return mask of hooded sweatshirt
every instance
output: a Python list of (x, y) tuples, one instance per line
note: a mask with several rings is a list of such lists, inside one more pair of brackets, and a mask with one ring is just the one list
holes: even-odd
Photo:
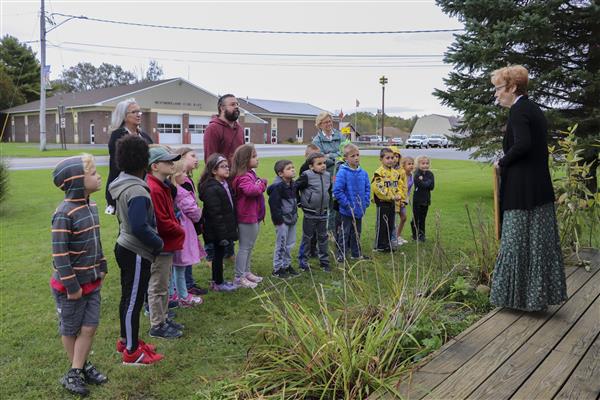
[(101, 244), (99, 219), (96, 204), (85, 195), (84, 178), (84, 167), (82, 158), (78, 156), (65, 159), (58, 164), (53, 173), (53, 180), (55, 185), (65, 192), (65, 199), (58, 206), (52, 218), (52, 245), (54, 270), (51, 281), (51, 286), (56, 289), (71, 294), (78, 292), (81, 287), (83, 296), (90, 293), (100, 285), (102, 272), (107, 273), (107, 263), (104, 257)]
[(116, 214), (119, 221), (119, 234), (117, 240), (118, 244), (152, 262), (162, 249), (163, 243), (157, 232), (155, 215), (148, 187), (145, 181), (135, 176), (122, 172), (109, 186), (109, 190), (116, 203)]
[(214, 115), (205, 131), (204, 138), (204, 161), (208, 160), (209, 156), (215, 153), (221, 153), (228, 161), (231, 165), (232, 158), (235, 151), (238, 147), (244, 144), (244, 138), (242, 126), (237, 121), (231, 126), (226, 122), (220, 119), (218, 115)]

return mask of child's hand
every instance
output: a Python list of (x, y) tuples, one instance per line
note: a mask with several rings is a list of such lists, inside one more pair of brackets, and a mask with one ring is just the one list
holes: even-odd
[(104, 280), (105, 276), (106, 276), (106, 272), (101, 272), (100, 275), (100, 279), (103, 280)]
[(77, 292), (73, 293), (68, 293), (67, 295), (67, 299), (70, 300), (77, 300), (81, 298), (82, 296), (82, 289), (80, 288)]

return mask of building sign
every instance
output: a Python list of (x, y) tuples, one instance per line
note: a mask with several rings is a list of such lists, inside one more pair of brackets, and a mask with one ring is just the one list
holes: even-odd
[(159, 100), (155, 100), (154, 103), (156, 105), (160, 105), (175, 106), (179, 107), (183, 106), (186, 107), (191, 107), (195, 108), (202, 109), (202, 104), (200, 103), (196, 103), (181, 101), (175, 101)]

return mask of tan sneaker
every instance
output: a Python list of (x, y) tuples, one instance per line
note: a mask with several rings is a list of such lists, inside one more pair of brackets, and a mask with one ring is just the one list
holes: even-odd
[(235, 278), (234, 283), (236, 285), (240, 287), (247, 288), (256, 288), (257, 284), (249, 280), (242, 276), (243, 277)]
[(255, 275), (251, 272), (247, 272), (244, 277), (248, 280), (254, 283), (259, 283), (263, 281), (263, 278), (259, 276)]

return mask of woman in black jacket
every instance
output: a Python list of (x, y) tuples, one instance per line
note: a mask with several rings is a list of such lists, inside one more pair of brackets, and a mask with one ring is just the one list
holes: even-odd
[(527, 97), (528, 71), (523, 66), (515, 65), (494, 71), (491, 80), (495, 88), (495, 96), (499, 104), (510, 109), (506, 131), (503, 141), (504, 156), (494, 164), (499, 169), (501, 178), (500, 200), (503, 220), (501, 242), (493, 276), (490, 300), (493, 305), (529, 311), (545, 310), (548, 305), (559, 304), (567, 299), (565, 276), (554, 205), (555, 198), (548, 165), (547, 122), (540, 108)]
[(232, 291), (238, 288), (234, 283), (224, 281), (223, 274), (223, 260), (226, 248), (238, 239), (238, 226), (236, 218), (234, 193), (227, 181), (229, 177), (229, 166), (226, 158), (222, 154), (214, 153), (208, 159), (198, 185), (199, 198), (203, 203), (203, 210), (201, 222), (205, 243), (210, 244), (214, 247), (214, 253), (211, 265), (212, 269), (212, 289), (216, 291)]
[(120, 174), (120, 169), (116, 162), (116, 143), (122, 137), (128, 134), (139, 136), (148, 144), (154, 144), (149, 135), (143, 132), (140, 127), (142, 113), (139, 106), (132, 97), (117, 104), (112, 114), (111, 123), (111, 127), (119, 127), (112, 132), (108, 143), (109, 151), (109, 173), (106, 184), (105, 196), (107, 204), (105, 214), (114, 214), (116, 204), (108, 190), (110, 183)]

